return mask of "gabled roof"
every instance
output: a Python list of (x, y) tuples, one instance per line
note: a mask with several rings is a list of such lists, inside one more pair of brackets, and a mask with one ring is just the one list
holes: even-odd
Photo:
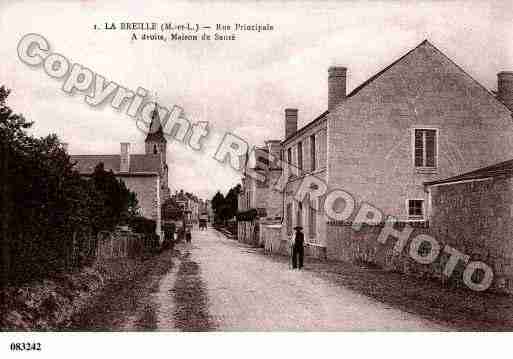
[[(104, 164), (104, 169), (107, 171), (111, 171), (116, 174), (120, 173), (121, 155), (71, 155), (71, 161), (75, 163), (75, 169), (81, 174), (90, 174), (94, 172), (94, 169), (100, 162)], [(124, 175), (148, 173), (159, 173), (161, 169), (160, 154), (131, 154), (130, 157), (129, 168), (129, 172)]]
[(489, 95), (494, 98), (497, 102), (504, 106), (504, 104), (500, 101), (486, 88), (480, 83), (476, 80), (470, 75), (451, 59), (430, 42), (426, 39), (414, 48), (405, 54), (365, 81), (348, 94), (345, 98), (350, 98), (354, 96), (360, 92), (364, 88), (385, 73), (395, 65), (407, 57), (418, 49), (425, 46), (429, 46), (435, 50), (467, 76), (475, 83), (480, 87)]
[(434, 47), (427, 39), (423, 41), (418, 45), (399, 58), (365, 81), (357, 87), (352, 90), (345, 98), (349, 98), (355, 95), (361, 90), (368, 85), (378, 78), (399, 62), (415, 51), (420, 47), (428, 44)]
[(459, 175), (455, 176), (445, 179), (427, 182), (423, 182), (425, 186), (429, 186), (442, 184), (446, 184), (455, 182), (475, 180), (503, 176), (513, 176), (513, 160), (509, 160), (503, 162), (479, 169)]
[[(421, 47), (425, 46), (429, 46), (433, 48), (437, 51), (449, 61), (453, 64), (473, 81), (477, 84), (487, 93), (491, 96), (499, 103), (503, 106), (506, 106), (501, 102), (487, 89), (471, 76), (469, 74), (437, 48), (426, 39), (414, 48), (409, 51), (405, 54), (387, 66), (355, 88), (345, 97), (350, 98), (358, 94), (360, 91), (380, 77), (395, 65), (414, 52)], [(282, 141), (282, 144), (284, 144), (290, 140), (301, 134), (309, 128), (313, 126), (322, 120), (326, 118), (328, 111), (326, 111), (318, 117)]]
[(120, 170), (120, 164), (121, 160), (120, 155), (71, 155), (71, 161), (76, 163), (74, 167), (79, 173), (84, 174), (93, 173), (95, 168), (100, 162), (104, 164), (105, 171), (112, 171), (117, 174)]

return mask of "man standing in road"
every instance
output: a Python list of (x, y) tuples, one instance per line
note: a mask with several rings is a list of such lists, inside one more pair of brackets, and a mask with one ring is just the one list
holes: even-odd
[(303, 265), (304, 249), (304, 235), (302, 232), (302, 226), (297, 226), (293, 229), (296, 231), (292, 249), (292, 268), (295, 269), (295, 268), (302, 269)]

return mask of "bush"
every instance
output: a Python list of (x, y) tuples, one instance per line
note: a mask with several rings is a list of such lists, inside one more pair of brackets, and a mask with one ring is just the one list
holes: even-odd
[(123, 182), (117, 180), (112, 172), (106, 172), (102, 164), (98, 165), (91, 178), (84, 178), (73, 168), (74, 164), (56, 135), (52, 134), (45, 137), (38, 138), (28, 135), (25, 131), (33, 125), (21, 115), (15, 113), (6, 103), (10, 91), (1, 86), (0, 91), (0, 199), (0, 246), (2, 257), (0, 261), (1, 284), (38, 279), (60, 271), (71, 270), (88, 262), (86, 257), (92, 255), (95, 243), (91, 241), (100, 230), (111, 230), (123, 221), (128, 221), (137, 210), (137, 201), (134, 194), (127, 189)]
[(132, 217), (128, 222), (129, 227), (135, 232), (149, 235), (150, 234), (155, 234), (156, 230), (156, 222), (153, 220), (148, 219), (144, 217), (138, 216), (136, 217)]

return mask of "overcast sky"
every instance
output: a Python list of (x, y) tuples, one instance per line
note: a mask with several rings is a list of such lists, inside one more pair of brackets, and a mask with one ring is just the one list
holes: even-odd
[[(208, 198), (218, 190), (225, 191), (239, 181), (239, 174), (211, 159), (222, 135), (228, 130), (258, 146), (266, 139), (282, 139), (284, 131), (283, 108), (294, 107), (299, 108), (299, 126), (304, 125), (327, 108), (327, 68), (335, 64), (348, 67), (348, 92), (426, 38), (487, 88), (496, 89), (496, 72), (513, 69), (513, 7), (510, 0), (500, 1), (367, 2), (361, 1), (331, 2), (220, 2), (194, 1), (188, 2), (152, 1), (141, 6), (135, 1), (20, 1), (0, 0), (0, 82), (13, 90), (9, 100), (10, 106), (36, 123), (32, 131), (39, 136), (54, 132), (69, 146), (71, 154), (96, 154), (119, 153), (119, 142), (131, 142), (133, 152), (142, 152), (144, 137), (129, 117), (110, 108), (94, 109), (83, 102), (83, 94), (66, 95), (61, 91), (62, 82), (48, 77), (41, 68), (32, 69), (17, 59), (16, 48), (19, 41), (26, 33), (37, 33), (46, 36), (53, 50), (134, 91), (140, 85), (155, 94), (161, 104), (171, 107), (176, 104), (183, 107), (190, 121), (208, 121), (212, 130), (203, 153), (199, 154), (178, 143), (169, 143), (167, 156), (170, 169), (170, 186), (173, 191), (182, 188)], [(272, 24), (273, 32), (241, 33), (237, 41), (181, 42), (131, 41), (129, 31), (94, 31), (92, 25), (107, 22), (135, 22), (190, 22), (214, 26), (218, 23)]]

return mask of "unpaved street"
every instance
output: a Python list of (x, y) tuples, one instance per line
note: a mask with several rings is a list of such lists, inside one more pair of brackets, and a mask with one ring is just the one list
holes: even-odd
[(221, 330), (259, 331), (282, 330), (447, 330), (442, 325), (394, 308), (339, 285), (310, 271), (293, 271), (281, 260), (262, 255), (259, 251), (227, 238), (213, 229), (193, 232), (192, 244), (181, 243), (177, 245), (174, 252), (164, 252), (160, 257), (147, 263), (154, 266), (134, 282), (122, 284), (107, 294), (75, 323), (73, 329), (91, 330), (159, 330), (198, 331)]

